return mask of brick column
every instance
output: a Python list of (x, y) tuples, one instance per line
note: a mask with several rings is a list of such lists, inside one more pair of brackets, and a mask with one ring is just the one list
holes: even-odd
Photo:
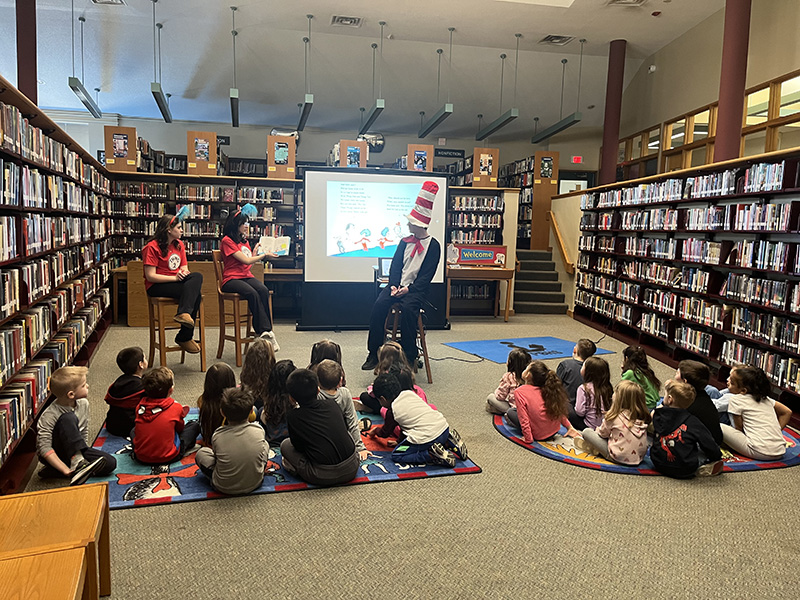
[(599, 185), (615, 182), (616, 176), (617, 153), (619, 142), (619, 133), (621, 113), (625, 57), (627, 40), (613, 40), (610, 45), (604, 120), (601, 163), (599, 178)]

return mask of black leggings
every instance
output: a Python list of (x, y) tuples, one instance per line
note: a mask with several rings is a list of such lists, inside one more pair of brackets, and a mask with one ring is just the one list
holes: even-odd
[[(202, 298), (203, 275), (199, 273), (191, 273), (181, 281), (162, 283), (155, 283), (146, 291), (149, 297), (167, 297), (179, 300), (177, 314), (187, 313), (196, 320)], [(182, 325), (176, 337), (176, 342), (184, 342), (193, 339), (194, 328), (187, 325)]]
[(269, 305), (269, 290), (262, 282), (255, 278), (245, 278), (241, 279), (231, 279), (222, 286), (222, 292), (235, 293), (247, 300), (250, 312), (253, 319), (253, 327), (258, 336), (266, 331), (271, 331), (272, 327), (268, 309)]

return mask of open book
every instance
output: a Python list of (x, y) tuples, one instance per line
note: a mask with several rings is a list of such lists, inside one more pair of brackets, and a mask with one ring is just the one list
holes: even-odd
[(279, 256), (288, 256), (290, 248), (291, 240), (290, 236), (271, 237), (273, 236), (261, 236), (259, 241), (260, 253), (273, 253)]

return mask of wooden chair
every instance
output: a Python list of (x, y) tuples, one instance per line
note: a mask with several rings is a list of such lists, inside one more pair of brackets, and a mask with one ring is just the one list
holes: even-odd
[[(236, 362), (237, 368), (242, 366), (243, 355), (242, 344), (247, 349), (250, 343), (256, 339), (252, 326), (252, 316), (248, 310), (242, 311), (241, 303), (246, 301), (239, 294), (222, 291), (223, 269), (222, 255), (220, 250), (212, 250), (212, 261), (214, 265), (219, 304), (219, 318), (220, 330), (217, 357), (218, 359), (222, 357), (225, 341), (234, 341)], [(268, 309), (271, 323), (273, 321), (273, 306), (272, 302), (273, 292), (269, 290), (269, 304)], [(233, 334), (227, 334), (227, 325), (232, 325)], [(244, 324), (246, 335), (242, 336), (241, 328)], [(226, 308), (226, 302), (230, 302), (230, 308)]]
[[(175, 309), (178, 305), (178, 300), (173, 298), (148, 296), (149, 323), (150, 343), (148, 364), (152, 366), (156, 349), (159, 350), (160, 366), (166, 366), (166, 354), (170, 352), (181, 352), (181, 364), (185, 362), (186, 352), (178, 345), (169, 345), (166, 339), (166, 331), (181, 329), (179, 324), (173, 321)], [(199, 331), (199, 336), (201, 371), (206, 372), (206, 351), (204, 306), (202, 298), (196, 321), (196, 327)]]
[[(423, 319), (424, 309), (420, 308), (419, 311), (417, 325), (417, 339), (424, 361), (428, 383), (433, 383), (429, 358), (426, 341), (426, 337)], [(400, 304), (396, 303), (391, 306), (386, 319), (384, 327), (386, 337), (394, 341), (398, 341), (398, 333), (400, 325), (400, 317), (402, 312)], [(415, 372), (417, 371), (416, 361), (412, 367)]]

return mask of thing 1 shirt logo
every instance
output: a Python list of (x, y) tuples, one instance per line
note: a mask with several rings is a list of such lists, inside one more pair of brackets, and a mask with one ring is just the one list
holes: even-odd
[(180, 255), (175, 253), (171, 253), (168, 260), (168, 265), (169, 269), (173, 271), (177, 271), (180, 267), (181, 259)]
[(240, 249), (243, 254), (248, 258), (252, 256), (252, 254), (250, 248), (246, 245), (242, 245)]

